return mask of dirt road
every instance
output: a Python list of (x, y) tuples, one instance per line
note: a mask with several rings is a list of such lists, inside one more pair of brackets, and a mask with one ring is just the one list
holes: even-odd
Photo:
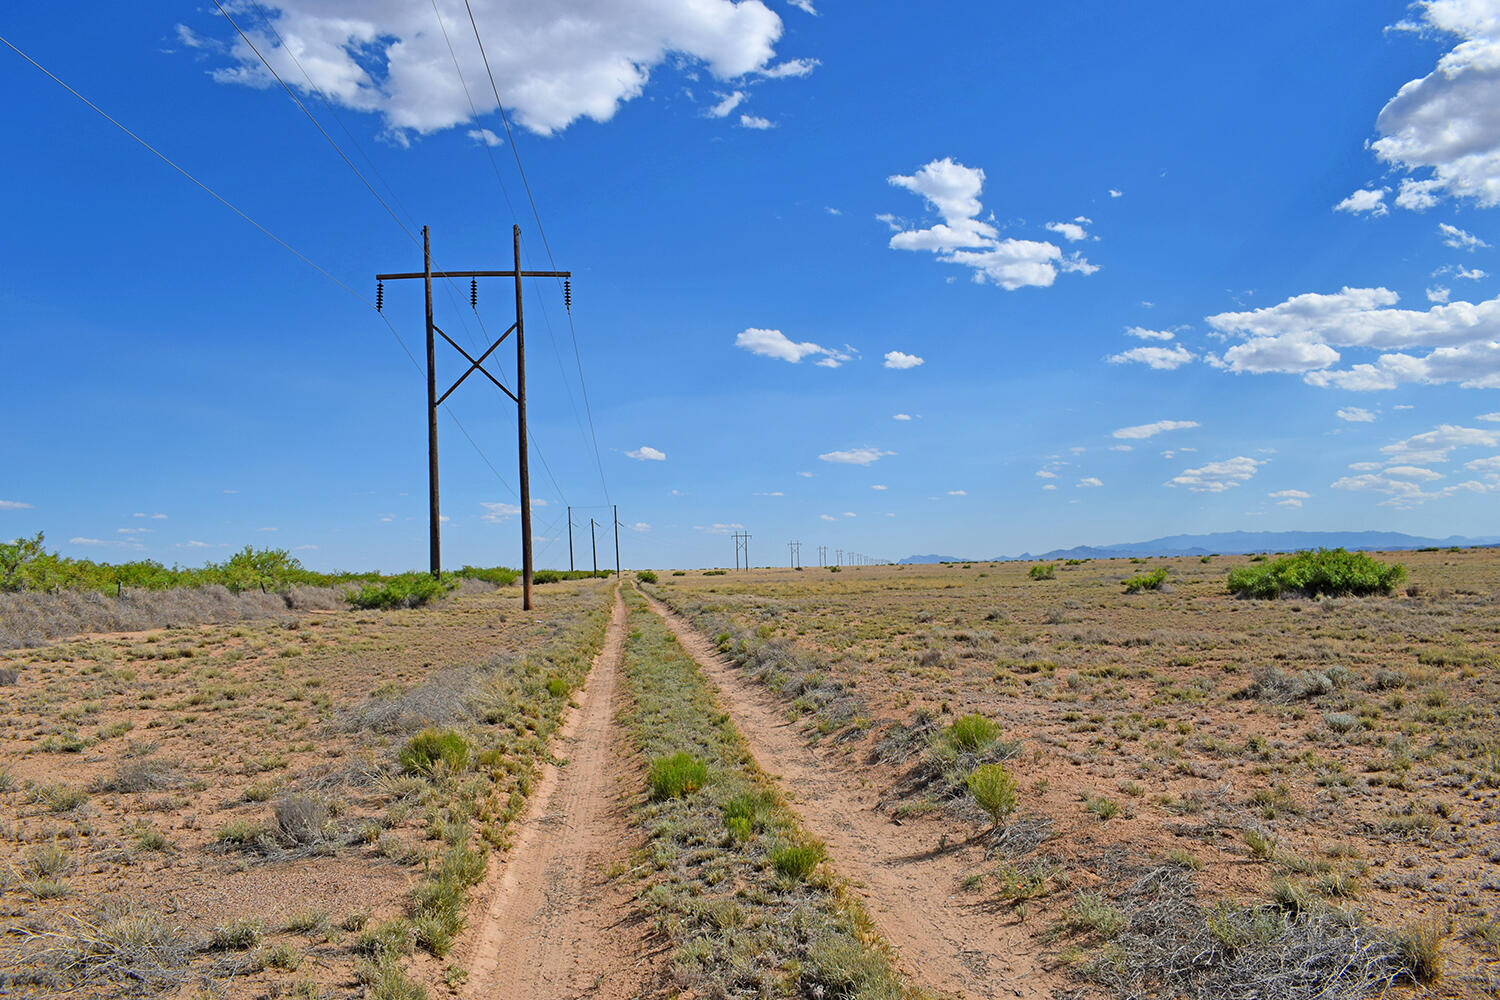
[(959, 881), (980, 864), (980, 847), (961, 845), (942, 849), (929, 823), (898, 824), (874, 810), (881, 788), (866, 782), (858, 768), (809, 746), (797, 728), (787, 720), (786, 705), (719, 655), (708, 639), (658, 601), (647, 598), (715, 686), (762, 770), (779, 778), (805, 828), (828, 844), (831, 868), (853, 883), (884, 937), (896, 948), (906, 973), (915, 983), (963, 997), (1050, 997), (1051, 977), (1037, 965), (1028, 933), (1013, 922), (1015, 918), (994, 909), (989, 895), (963, 892)]
[(622, 863), (639, 834), (630, 828), (627, 797), (618, 783), (629, 770), (617, 759), (614, 722), (619, 674), (625, 640), (626, 608), (618, 592), (606, 640), (580, 696), (580, 705), (565, 722), (552, 751), (565, 765), (545, 767), (512, 851), (488, 884), (487, 905), (458, 957), (470, 973), (462, 992), (476, 1000), (564, 1000), (583, 996), (614, 1000), (649, 995), (655, 980), (646, 924), (636, 915), (629, 884), (606, 874), (612, 865)]

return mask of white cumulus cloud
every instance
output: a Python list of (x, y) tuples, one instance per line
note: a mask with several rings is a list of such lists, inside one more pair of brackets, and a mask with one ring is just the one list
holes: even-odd
[(1210, 463), (1199, 468), (1185, 470), (1165, 484), (1172, 487), (1181, 486), (1195, 492), (1221, 493), (1250, 480), (1265, 462), (1242, 456), (1230, 459)]
[(982, 169), (970, 168), (947, 157), (931, 161), (911, 175), (892, 175), (888, 182), (922, 196), (943, 220), (925, 229), (901, 229), (893, 216), (888, 221), (899, 230), (890, 238), (890, 248), (935, 253), (945, 262), (970, 267), (974, 282), (996, 284), (1010, 291), (1026, 286), (1049, 287), (1061, 272), (1093, 273), (1099, 269), (1077, 254), (1065, 255), (1059, 246), (1050, 242), (1000, 238), (998, 228), (980, 218), (983, 207), (979, 199), (985, 176)]
[[(810, 60), (773, 64), (784, 25), (761, 0), (561, 0), (540, 4), (508, 0), (472, 0), (472, 7), (501, 98), (520, 126), (549, 135), (582, 118), (609, 121), (621, 104), (643, 95), (653, 70), (671, 63), (704, 70), (722, 82), (746, 77), (806, 75)], [(274, 0), (265, 4), (285, 49), (257, 18), (239, 8), (241, 26), (289, 86), (305, 92), (315, 89), (337, 105), (381, 115), (388, 134), (400, 141), (411, 134), (423, 135), (469, 122), (474, 115), (454, 64), (455, 56), (481, 117), (496, 112), (485, 66), (463, 2), (438, 0), (444, 33), (431, 4), (389, 0)], [(227, 62), (213, 74), (221, 82), (268, 88), (276, 84), (249, 47), (222, 24), (219, 29), (231, 40)], [(293, 52), (312, 81), (292, 61)]]
[(853, 349), (846, 346), (845, 350), (834, 350), (812, 342), (794, 342), (778, 329), (747, 328), (736, 336), (735, 345), (756, 355), (773, 358), (795, 364), (809, 356), (820, 356), (817, 366), (835, 368), (854, 358)]
[(1389, 210), (1384, 199), (1390, 188), (1377, 189), (1362, 189), (1354, 192), (1334, 206), (1334, 210), (1354, 214), (1368, 213), (1376, 217), (1387, 215)]
[[(1500, 388), (1500, 298), (1476, 303), (1453, 301), (1418, 310), (1394, 308), (1400, 296), (1386, 288), (1344, 288), (1336, 294), (1306, 293), (1258, 310), (1210, 315), (1206, 321), (1222, 334), (1244, 340), (1224, 352), (1222, 366), (1237, 373), (1299, 373), (1308, 384), (1355, 390), (1392, 389), (1403, 383), (1439, 384), (1454, 381), (1466, 388)], [(1332, 367), (1344, 358), (1338, 348), (1353, 348), (1379, 352), (1374, 361), (1354, 363), (1342, 370)]]
[(1336, 415), (1339, 419), (1348, 422), (1372, 422), (1376, 420), (1376, 414), (1367, 409), (1353, 406), (1337, 410)]
[(1174, 370), (1194, 360), (1195, 354), (1180, 345), (1175, 345), (1171, 348), (1150, 346), (1137, 347), (1109, 356), (1106, 360), (1112, 364), (1139, 363), (1158, 370)]
[(1148, 329), (1136, 326), (1126, 328), (1126, 334), (1137, 339), (1153, 341), (1172, 341), (1175, 337), (1174, 332)]
[(1379, 137), (1370, 146), (1380, 160), (1411, 175), (1403, 179), (1396, 203), (1403, 208), (1421, 210), (1434, 206), (1441, 197), (1469, 199), (1486, 208), (1500, 204), (1500, 84), (1500, 12), (1492, 0), (1433, 0), (1414, 5), (1420, 13), (1421, 24), (1401, 23), (1398, 28), (1417, 28), (1453, 38), (1454, 44), (1428, 75), (1405, 83), (1378, 114), (1375, 124)]
[(884, 357), (884, 367), (897, 370), (914, 368), (925, 363), (924, 359), (918, 356), (894, 350), (886, 353)]
[(640, 461), (665, 461), (667, 457), (665, 453), (651, 446), (643, 445), (639, 448), (625, 453), (627, 457)]

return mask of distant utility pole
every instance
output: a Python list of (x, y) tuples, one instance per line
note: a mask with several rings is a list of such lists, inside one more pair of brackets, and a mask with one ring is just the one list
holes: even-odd
[(736, 547), (736, 569), (740, 569), (740, 553), (743, 549), (744, 555), (744, 570), (750, 569), (750, 560), (748, 546), (751, 535), (746, 532), (735, 532), (733, 535)]
[[(518, 415), (519, 464), (522, 547), (523, 609), (531, 610), (533, 573), (529, 476), (522, 277), (571, 278), (571, 271), (522, 271), (520, 252), (520, 226), (513, 228), (514, 269), (509, 271), (488, 270), (433, 272), (429, 228), (423, 227), (424, 271), (417, 273), (377, 274), (377, 310), (383, 310), (383, 281), (422, 278), (425, 286), (430, 547), (430, 572), (436, 578), (441, 574), (438, 462), (437, 407), (477, 369), (516, 403)], [(477, 308), (477, 279), (483, 277), (509, 277), (514, 279), (516, 321), (476, 360), (439, 328), (433, 321), (432, 282), (434, 278), (447, 279), (465, 277), (471, 279), (471, 307)], [(436, 393), (435, 332), (470, 362), (470, 367), (440, 398)], [(483, 367), (483, 363), (513, 330), (516, 334), (517, 367), (516, 392), (512, 393)]]
[(843, 565), (843, 549), (837, 549), (836, 552), (837, 553), (836, 560), (836, 565), (841, 566)]
[(574, 563), (573, 524), (571, 517), (571, 504), (567, 509), (569, 548), (569, 558), (570, 562), (569, 567), (570, 572), (575, 571)]
[(791, 568), (796, 569), (800, 568), (800, 547), (802, 543), (799, 541), (791, 541), (788, 543), (789, 551), (789, 555)]
[(826, 567), (828, 564), (826, 557), (827, 550), (827, 546), (822, 545), (818, 546), (819, 556), (819, 565)]
[(598, 574), (597, 557), (597, 548), (595, 536), (595, 521), (591, 516), (590, 520), (591, 538), (591, 547), (593, 555), (593, 574), (596, 578)]
[(613, 507), (613, 516), (615, 539), (616, 571), (617, 581), (620, 577), (620, 558), (619, 535), (618, 505), (616, 503)]

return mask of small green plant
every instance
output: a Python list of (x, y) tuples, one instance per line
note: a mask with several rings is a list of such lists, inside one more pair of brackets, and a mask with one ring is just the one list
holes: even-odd
[(1116, 937), (1128, 926), (1128, 920), (1122, 911), (1108, 902), (1101, 893), (1080, 893), (1065, 913), (1062, 922), (1064, 929), (1074, 932), (1093, 933), (1106, 940)]
[(947, 729), (946, 734), (949, 740), (958, 748), (973, 753), (996, 742), (1000, 734), (1000, 728), (995, 722), (978, 713), (971, 713), (955, 720)]
[(555, 698), (561, 698), (566, 696), (570, 692), (570, 687), (567, 681), (560, 677), (552, 676), (547, 682), (546, 687), (549, 694)]
[(414, 774), (431, 774), (436, 763), (441, 761), (454, 771), (462, 770), (468, 762), (469, 745), (461, 734), (451, 729), (442, 730), (431, 728), (418, 733), (411, 739), (398, 755), (398, 761), (406, 772)]
[(658, 576), (653, 570), (641, 570), (636, 573), (637, 580), (643, 583), (654, 584), (658, 582)]
[(1032, 580), (1048, 580), (1055, 579), (1056, 575), (1056, 568), (1055, 564), (1039, 564), (1031, 567), (1028, 573), (1028, 577)]
[(1018, 800), (1018, 785), (1002, 763), (991, 763), (978, 766), (967, 778), (967, 786), (976, 803), (990, 816), (993, 827), (998, 829), (999, 825), (1016, 807)]
[(782, 845), (772, 850), (769, 856), (778, 873), (794, 881), (804, 881), (824, 858), (826, 853), (822, 843), (807, 843)]
[(1147, 590), (1154, 591), (1160, 590), (1167, 578), (1169, 572), (1164, 566), (1149, 573), (1137, 574), (1124, 581), (1124, 593), (1132, 594)]
[(1252, 857), (1264, 860), (1272, 858), (1275, 854), (1277, 842), (1258, 828), (1252, 827), (1243, 830), (1242, 837)]
[(1102, 821), (1107, 821), (1120, 813), (1122, 808), (1116, 801), (1104, 796), (1086, 799), (1085, 810), (1095, 815)]
[(648, 770), (648, 783), (651, 790), (651, 799), (658, 801), (682, 797), (698, 790), (708, 782), (708, 769), (705, 762), (684, 751), (680, 751), (668, 757), (651, 760)]

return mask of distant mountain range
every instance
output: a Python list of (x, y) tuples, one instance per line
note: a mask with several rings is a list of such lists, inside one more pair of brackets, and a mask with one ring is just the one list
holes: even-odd
[(1430, 547), (1500, 546), (1500, 536), (1474, 538), (1455, 536), (1440, 539), (1419, 537), (1397, 532), (1368, 531), (1360, 532), (1328, 532), (1288, 531), (1284, 532), (1222, 532), (1198, 535), (1174, 535), (1147, 541), (1100, 546), (1081, 546), (1044, 552), (976, 559), (932, 554), (910, 556), (900, 560), (901, 564), (990, 561), (1030, 561), (1093, 558), (1199, 556), (1212, 553), (1229, 554), (1294, 551), (1308, 549), (1341, 547), (1352, 550), (1409, 550)]

